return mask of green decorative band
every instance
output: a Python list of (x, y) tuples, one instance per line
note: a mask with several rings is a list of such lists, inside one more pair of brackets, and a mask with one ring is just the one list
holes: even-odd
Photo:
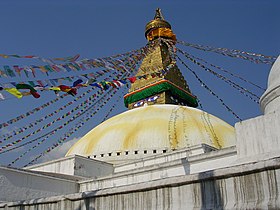
[(194, 96), (177, 86), (170, 82), (166, 80), (160, 80), (162, 81), (153, 84), (146, 87), (130, 93), (125, 95), (124, 98), (124, 103), (127, 108), (129, 103), (130, 104), (149, 97), (153, 95), (158, 94), (165, 91), (169, 91), (174, 95), (186, 102), (188, 106), (195, 107), (199, 106), (198, 105), (197, 101), (195, 96)]

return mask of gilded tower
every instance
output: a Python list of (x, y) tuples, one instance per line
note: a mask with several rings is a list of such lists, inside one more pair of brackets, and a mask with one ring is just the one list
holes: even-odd
[[(141, 78), (132, 83), (130, 90), (124, 97), (125, 105), (130, 109), (136, 108), (144, 105), (145, 104), (176, 104), (185, 105), (193, 107), (197, 107), (196, 97), (192, 95), (186, 81), (178, 68), (174, 59), (171, 48), (173, 49), (176, 39), (176, 35), (172, 32), (170, 24), (164, 19), (160, 9), (157, 9), (154, 19), (147, 23), (145, 30), (145, 36), (149, 42), (154, 42), (159, 41), (145, 57), (136, 75), (137, 78)], [(167, 43), (163, 40), (168, 40), (172, 41)]]

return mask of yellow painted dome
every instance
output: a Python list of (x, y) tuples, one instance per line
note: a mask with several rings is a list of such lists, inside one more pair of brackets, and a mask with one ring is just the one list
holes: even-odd
[(223, 148), (235, 145), (235, 137), (234, 128), (220, 119), (212, 115), (197, 109), (189, 107), (176, 105), (168, 105), (156, 105), (146, 106), (130, 110), (109, 119), (96, 127), (89, 132), (71, 147), (66, 156), (77, 154), (85, 156), (97, 157), (109, 157), (109, 159), (120, 158), (125, 153), (133, 154), (135, 159), (139, 151), (146, 152), (151, 149), (154, 151), (159, 150), (163, 150), (167, 151), (171, 150), (184, 148), (204, 143), (216, 148)]

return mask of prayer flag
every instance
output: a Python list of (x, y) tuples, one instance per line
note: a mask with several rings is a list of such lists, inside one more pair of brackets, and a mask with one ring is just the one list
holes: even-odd
[(12, 70), (11, 70), (9, 66), (3, 66), (7, 76), (8, 75), (11, 77), (15, 77), (16, 76)]
[(4, 88), (4, 90), (8, 92), (18, 98), (22, 98), (23, 94), (22, 96), (22, 93), (15, 88)]

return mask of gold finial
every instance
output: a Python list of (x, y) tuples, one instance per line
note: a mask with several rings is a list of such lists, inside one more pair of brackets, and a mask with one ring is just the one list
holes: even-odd
[(145, 35), (147, 38), (147, 34), (152, 30), (156, 28), (167, 28), (171, 29), (171, 25), (166, 21), (165, 21), (161, 12), (161, 9), (157, 8), (156, 11), (156, 15), (155, 13), (154, 19), (147, 23), (145, 30)]
[(161, 12), (161, 10), (162, 9), (158, 8), (156, 9), (156, 13), (154, 17), (154, 20), (159, 19), (164, 20), (163, 16)]
[(154, 19), (147, 23), (146, 27), (145, 28), (145, 37), (150, 41), (155, 39), (159, 37), (163, 37), (168, 38), (174, 40), (176, 40), (176, 36), (173, 33), (171, 29), (171, 25), (165, 20), (164, 19), (160, 8), (157, 8), (156, 11), (154, 18)]

